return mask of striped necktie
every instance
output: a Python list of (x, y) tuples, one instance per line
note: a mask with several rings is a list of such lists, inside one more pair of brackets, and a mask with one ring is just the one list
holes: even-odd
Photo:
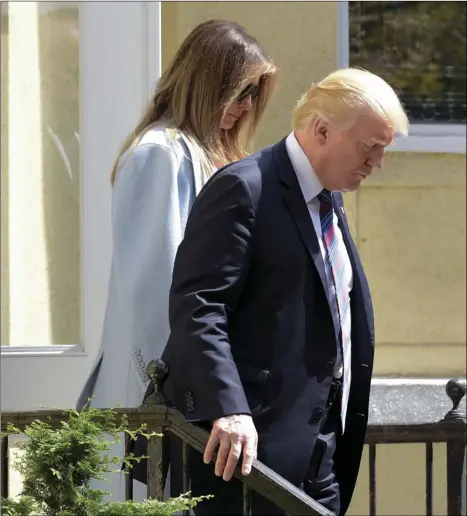
[(345, 329), (349, 326), (350, 311), (350, 298), (348, 292), (348, 284), (346, 284), (344, 263), (342, 255), (343, 250), (339, 248), (334, 221), (334, 212), (331, 192), (325, 189), (317, 196), (320, 203), (320, 215), (322, 234), (322, 238), (326, 252), (327, 263), (330, 268), (333, 281), (332, 290), (336, 296), (339, 326), (339, 336), (340, 356), (343, 357), (343, 382), (341, 408), (342, 429), (344, 432), (351, 378), (351, 337)]

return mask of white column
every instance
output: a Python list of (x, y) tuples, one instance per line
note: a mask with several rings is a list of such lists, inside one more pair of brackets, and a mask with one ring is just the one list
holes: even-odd
[(40, 65), (39, 56), (38, 2), (8, 2), (8, 9), (8, 161), (8, 177), (9, 189), (8, 200), (9, 284), (9, 342), (2, 345), (27, 346), (50, 343), (50, 318), (48, 269), (43, 191), (43, 166)]

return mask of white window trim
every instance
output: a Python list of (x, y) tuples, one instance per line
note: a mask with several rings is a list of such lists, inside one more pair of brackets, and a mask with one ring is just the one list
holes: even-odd
[(1, 353), (2, 358), (17, 357), (39, 357), (43, 356), (52, 357), (75, 356), (79, 355), (82, 356), (87, 354), (83, 351), (83, 346), (79, 344), (74, 344), (72, 345), (48, 345), (26, 346), (2, 346)]
[[(387, 149), (388, 151), (403, 152), (444, 153), (466, 154), (466, 144), (467, 136), (466, 125), (456, 124), (457, 125), (443, 124), (411, 124), (408, 137), (399, 137), (395, 139), (395, 143)], [(349, 25), (348, 0), (338, 1), (337, 62), (338, 68), (349, 67)]]

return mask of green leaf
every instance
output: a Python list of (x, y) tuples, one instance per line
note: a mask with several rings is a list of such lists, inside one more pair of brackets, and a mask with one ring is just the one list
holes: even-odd
[[(13, 425), (8, 425), (6, 435), (23, 433), (29, 439), (18, 444), (22, 451), (12, 465), (23, 477), (23, 494), (18, 500), (5, 500), (2, 506), (2, 515), (11, 516), (148, 516), (168, 516), (195, 506), (208, 497), (190, 498), (188, 494), (181, 497), (165, 501), (149, 500), (142, 502), (104, 502), (104, 496), (110, 493), (104, 490), (90, 489), (92, 479), (109, 480), (104, 476), (112, 470), (111, 465), (122, 465), (122, 458), (113, 456), (109, 453), (115, 443), (122, 441), (121, 434), (127, 434), (132, 440), (140, 436), (161, 438), (161, 434), (147, 431), (147, 425), (143, 424), (136, 430), (129, 430), (127, 417), (121, 418), (121, 422), (117, 424), (117, 413), (111, 409), (97, 409), (88, 405), (88, 409), (79, 412), (74, 409), (64, 410), (65, 418), (58, 429), (52, 429), (48, 421), (34, 421), (22, 432)], [(126, 468), (130, 468), (133, 464), (141, 461), (143, 457), (135, 457), (131, 453), (124, 461)]]

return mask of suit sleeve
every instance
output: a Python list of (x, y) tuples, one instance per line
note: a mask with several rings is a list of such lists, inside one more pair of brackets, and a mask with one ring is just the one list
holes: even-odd
[(152, 144), (136, 148), (119, 171), (114, 188), (112, 215), (113, 223), (113, 269), (111, 279), (111, 293), (118, 301), (119, 310), (113, 323), (121, 332), (113, 337), (126, 340), (131, 361), (136, 370), (137, 383), (131, 383), (135, 389), (139, 382), (140, 391), (129, 394), (136, 406), (141, 402), (147, 382), (146, 368), (149, 361), (160, 356), (169, 336), (168, 299), (176, 251), (181, 241), (183, 232), (181, 213), (185, 210), (180, 201), (178, 178), (180, 167), (175, 153), (169, 148)]
[(205, 187), (195, 202), (187, 223), (185, 235), (177, 254), (169, 303), (171, 334), (168, 347), (171, 357), (169, 367), (174, 375), (176, 406), (181, 409), (189, 420), (211, 420), (233, 414), (251, 414), (232, 355), (229, 337), (229, 317), (237, 308), (248, 273), (251, 254), (254, 208), (251, 192), (245, 180), (236, 172), (233, 165), (218, 173)]

